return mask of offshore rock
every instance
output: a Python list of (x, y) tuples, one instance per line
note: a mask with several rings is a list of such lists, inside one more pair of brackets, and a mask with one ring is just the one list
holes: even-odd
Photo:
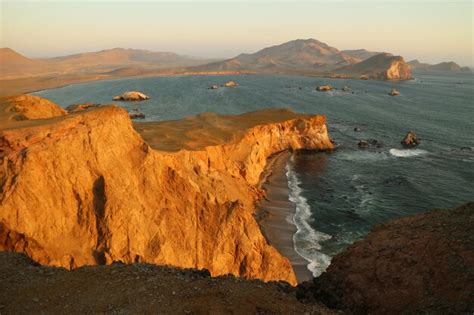
[(123, 95), (113, 97), (113, 100), (116, 101), (141, 101), (150, 99), (150, 97), (140, 92), (134, 91), (129, 91), (122, 94)]
[(408, 132), (404, 138), (401, 142), (401, 144), (405, 147), (409, 148), (417, 146), (420, 144), (420, 140), (414, 132), (410, 131), (408, 131)]

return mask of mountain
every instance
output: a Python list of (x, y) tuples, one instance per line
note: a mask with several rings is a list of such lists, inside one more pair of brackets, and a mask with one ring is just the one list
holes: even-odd
[(342, 52), (337, 49), (315, 39), (298, 39), (278, 45), (265, 48), (253, 54), (243, 54), (231, 59), (198, 67), (194, 69), (209, 71), (238, 70), (251, 70), (267, 72), (302, 71), (311, 72), (322, 72), (342, 66), (357, 62), (358, 60)]
[(144, 50), (117, 48), (95, 52), (90, 52), (52, 58), (42, 59), (30, 59), (20, 54), (9, 48), (2, 48), (0, 51), (0, 74), (4, 75), (23, 74), (28, 74), (33, 73), (36, 75), (48, 73), (57, 73), (77, 71), (85, 72), (91, 72), (110, 71), (126, 67), (146, 67), (149, 69), (156, 69), (178, 67), (188, 67), (208, 63), (212, 60), (204, 60), (186, 56), (182, 56), (171, 52), (156, 52)]
[(49, 60), (50, 62), (63, 64), (89, 66), (106, 65), (121, 65), (121, 66), (133, 64), (148, 64), (162, 66), (172, 65), (173, 66), (183, 66), (194, 65), (197, 63), (202, 63), (202, 60), (198, 61), (188, 57), (181, 56), (175, 53), (167, 52), (156, 52), (145, 50), (114, 48), (115, 49), (104, 50), (96, 52), (91, 52), (53, 58)]
[(242, 54), (236, 57), (223, 61), (197, 67), (193, 67), (193, 71), (251, 71), (257, 73), (283, 73), (325, 75), (330, 76), (341, 75), (345, 77), (358, 77), (365, 74), (369, 79), (406, 79), (410, 77), (410, 71), (402, 58), (363, 49), (341, 51), (315, 39), (298, 39), (278, 45), (269, 47), (252, 54)]
[(0, 73), (8, 73), (16, 71), (24, 71), (34, 69), (36, 69), (44, 63), (41, 61), (28, 58), (17, 52), (9, 48), (0, 48)]
[(346, 77), (352, 77), (356, 76), (367, 79), (386, 80), (405, 80), (411, 78), (410, 68), (401, 56), (397, 56), (387, 53), (382, 53), (371, 57), (359, 63), (342, 67), (333, 71), (335, 73), (339, 76)]
[(422, 63), (417, 60), (413, 60), (409, 62), (408, 63), (413, 70), (432, 71), (436, 71), (457, 72), (471, 72), (471, 69), (468, 67), (462, 67), (456, 63), (452, 61), (448, 62), (443, 62), (433, 65), (426, 63)]
[(344, 50), (341, 52), (359, 61), (363, 61), (367, 59), (376, 55), (380, 54), (382, 52), (375, 52), (369, 51), (365, 49), (359, 49), (355, 50)]

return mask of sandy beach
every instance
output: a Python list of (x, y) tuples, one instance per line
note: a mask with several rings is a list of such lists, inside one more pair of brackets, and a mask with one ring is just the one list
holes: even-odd
[(269, 159), (265, 176), (262, 185), (266, 192), (266, 197), (258, 205), (258, 222), (264, 235), (270, 244), (276, 248), (281, 254), (289, 259), (291, 263), (299, 283), (305, 281), (312, 279), (312, 274), (307, 268), (308, 262), (297, 253), (294, 248), (293, 236), (297, 230), (295, 225), (292, 222), (295, 211), (295, 205), (288, 200), (289, 190), (285, 166), (292, 153), (287, 151), (278, 154)]

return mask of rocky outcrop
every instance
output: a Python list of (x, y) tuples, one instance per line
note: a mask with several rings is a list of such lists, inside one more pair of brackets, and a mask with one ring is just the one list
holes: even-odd
[(400, 95), (400, 92), (394, 88), (392, 88), (390, 92), (388, 94), (391, 96), (396, 96)]
[(225, 83), (224, 82), (223, 87), (237, 87), (238, 85), (238, 83), (234, 81), (229, 81)]
[(127, 92), (126, 92), (121, 95), (113, 97), (113, 100), (116, 101), (141, 101), (150, 99), (150, 97), (140, 92), (134, 91), (129, 91)]
[[(109, 264), (114, 261), (165, 264), (181, 267), (207, 268), (213, 276), (230, 273), (238, 276), (267, 280), (283, 280), (296, 285), (295, 276), (289, 261), (268, 244), (254, 219), (255, 203), (264, 194), (258, 187), (260, 176), (270, 155), (286, 149), (304, 149), (327, 150), (333, 147), (327, 133), (324, 116), (298, 115), (287, 111), (275, 110), (238, 116), (203, 115), (208, 121), (199, 121), (197, 126), (184, 131), (182, 137), (192, 137), (194, 128), (198, 134), (206, 125), (210, 135), (223, 135), (217, 144), (191, 147), (183, 144), (172, 144), (165, 138), (157, 139), (157, 150), (150, 147), (134, 129), (125, 110), (114, 106), (102, 106), (96, 108), (67, 115), (60, 119), (20, 124), (13, 128), (0, 130), (0, 250), (24, 252), (41, 264), (74, 268), (85, 265)], [(164, 122), (165, 135), (176, 136), (180, 122)], [(217, 125), (228, 128), (233, 125), (241, 129), (237, 132), (213, 133)], [(141, 125), (144, 133), (160, 124)], [(198, 136), (204, 141), (214, 138)], [(184, 119), (181, 124), (190, 123), (190, 119)], [(219, 123), (219, 119), (224, 119), (226, 124)]]
[(411, 79), (411, 75), (410, 68), (401, 56), (397, 56), (387, 53), (382, 53), (369, 58), (359, 63), (342, 67), (331, 72), (341, 77), (350, 77), (364, 79), (387, 80), (406, 80)]
[(409, 148), (414, 147), (420, 144), (420, 140), (414, 132), (410, 131), (408, 131), (408, 132), (404, 138), (401, 142), (401, 144), (405, 147)]
[(471, 314), (474, 310), (474, 236), (472, 229), (474, 222), (474, 203), (469, 203), (452, 210), (439, 210), (392, 221), (374, 228), (365, 239), (354, 243), (344, 252), (334, 257), (327, 271), (311, 283), (301, 284), (298, 296), (302, 299), (314, 299), (323, 300), (326, 305), (356, 313), (393, 314), (416, 314), (420, 313), (435, 314)]
[(315, 89), (318, 91), (322, 91), (324, 92), (333, 90), (333, 87), (330, 85), (322, 85), (320, 86), (319, 86)]
[(2, 100), (6, 105), (8, 102), (8, 106), (3, 106), (4, 112), (9, 112), (14, 115), (12, 115), (11, 119), (16, 120), (42, 119), (55, 117), (65, 115), (66, 111), (54, 103), (46, 99), (40, 97), (29, 95), (22, 95), (20, 96), (12, 97)]

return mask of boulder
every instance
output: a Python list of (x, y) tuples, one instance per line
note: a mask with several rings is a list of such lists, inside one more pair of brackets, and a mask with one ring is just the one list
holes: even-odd
[(217, 89), (220, 87), (217, 85), (211, 85), (213, 86), (209, 87), (209, 89), (214, 89), (212, 90)]
[(364, 149), (369, 147), (369, 142), (366, 140), (359, 140), (358, 145), (359, 148)]
[(345, 92), (347, 92), (351, 91), (351, 88), (347, 87), (349, 86), (344, 86), (341, 90)]
[(390, 96), (396, 96), (400, 95), (400, 92), (394, 88), (393, 87), (389, 93)]
[(360, 128), (356, 127), (354, 128), (354, 132), (359, 132), (362, 130)]
[(361, 139), (363, 140), (359, 140), (358, 145), (359, 148), (364, 149), (371, 147), (381, 148), (383, 145), (382, 143), (377, 140), (373, 139)]
[(420, 140), (414, 132), (410, 131), (408, 131), (408, 132), (404, 138), (401, 142), (401, 144), (405, 147), (409, 147), (407, 148), (414, 147), (420, 144)]
[(121, 95), (113, 97), (113, 100), (116, 101), (141, 101), (150, 99), (150, 97), (140, 92), (134, 91), (129, 91), (127, 92), (126, 92)]
[(143, 119), (145, 118), (145, 114), (141, 112), (134, 110), (133, 110), (129, 112), (129, 115), (130, 119)]
[(315, 89), (318, 91), (322, 91), (324, 92), (333, 90), (333, 87), (330, 85), (322, 85), (320, 86), (319, 86)]
[(225, 87), (237, 87), (239, 84), (234, 81), (229, 81), (225, 83), (222, 85)]

